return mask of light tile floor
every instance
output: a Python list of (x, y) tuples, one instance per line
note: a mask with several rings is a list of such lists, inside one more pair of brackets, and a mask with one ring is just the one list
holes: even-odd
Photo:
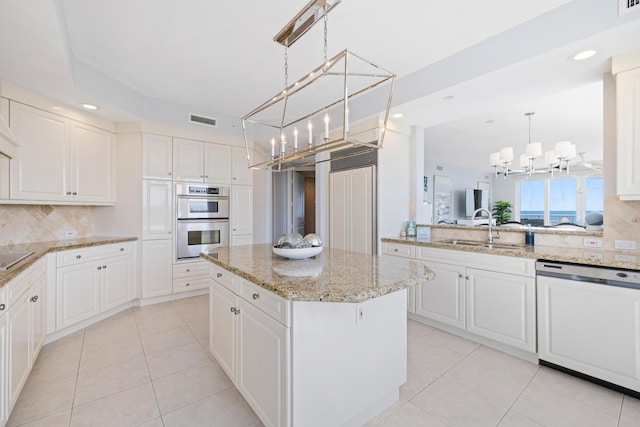
[[(213, 426), (238, 427), (262, 425), (253, 412), (208, 352), (208, 296), (201, 296), (152, 306), (130, 309), (44, 347), (10, 418), (7, 426), (116, 426), (168, 426)], [(640, 401), (544, 367), (540, 367), (419, 323), (408, 321), (408, 382), (402, 386), (399, 401), (368, 423), (366, 427), (463, 426), (538, 427), (542, 426), (625, 427), (640, 426)]]

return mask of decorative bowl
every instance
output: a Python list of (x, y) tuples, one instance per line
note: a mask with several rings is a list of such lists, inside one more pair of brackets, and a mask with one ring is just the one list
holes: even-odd
[(274, 246), (272, 249), (275, 254), (286, 258), (295, 259), (305, 259), (319, 254), (323, 249), (322, 245), (318, 247), (298, 248), (278, 248)]

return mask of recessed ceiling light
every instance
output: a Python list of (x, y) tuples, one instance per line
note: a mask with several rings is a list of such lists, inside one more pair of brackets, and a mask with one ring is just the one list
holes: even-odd
[(402, 113), (394, 113), (392, 117), (395, 118), (399, 118), (403, 117), (404, 114)]
[(493, 119), (488, 119), (490, 120), (486, 120), (487, 125), (488, 124), (491, 124), (495, 122), (495, 120)]
[(593, 57), (597, 52), (597, 51), (593, 49), (589, 49), (577, 53), (572, 56), (571, 59), (578, 61), (587, 59)]
[(454, 96), (452, 95), (448, 95), (443, 98), (445, 100), (450, 100), (454, 99)]
[(88, 110), (96, 110), (99, 108), (96, 105), (87, 103), (85, 103), (81, 104), (82, 107)]

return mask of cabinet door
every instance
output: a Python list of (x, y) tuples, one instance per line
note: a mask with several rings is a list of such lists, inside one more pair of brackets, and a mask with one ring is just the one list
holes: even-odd
[(460, 266), (439, 263), (435, 262), (425, 261), (425, 263), (437, 276), (433, 279), (425, 282), (417, 286), (415, 292), (415, 313), (422, 316), (450, 325), (463, 329), (465, 328), (465, 268)]
[(234, 311), (237, 307), (238, 298), (223, 286), (215, 282), (210, 288), (210, 351), (223, 369), (234, 383), (236, 382), (237, 362), (237, 315)]
[(142, 242), (142, 298), (164, 295), (172, 294), (172, 263), (173, 255), (171, 238), (162, 240), (150, 240)]
[(10, 127), (20, 144), (17, 157), (11, 160), (11, 198), (22, 200), (66, 200), (66, 194), (68, 190), (67, 173), (69, 166), (68, 151), (69, 129), (68, 122), (65, 118), (12, 101), (10, 105)]
[(536, 352), (536, 328), (535, 279), (526, 277), (473, 269), (467, 269), (467, 290), (466, 294), (467, 310), (467, 331), (518, 348), (532, 352)]
[(29, 301), (28, 294), (25, 294), (11, 307), (7, 315), (8, 319), (8, 392), (9, 408), (13, 407), (24, 384), (30, 371), (30, 348)]
[(204, 180), (203, 142), (197, 141), (174, 138), (173, 143), (173, 180), (200, 182)]
[(101, 266), (101, 311), (105, 311), (125, 303), (132, 301), (134, 296), (133, 283), (133, 270), (131, 257), (127, 256), (115, 257), (102, 260)]
[(71, 184), (69, 189), (72, 201), (97, 202), (114, 202), (113, 162), (114, 151), (113, 134), (91, 126), (71, 121), (72, 140), (70, 154), (72, 166), (69, 171)]
[(173, 225), (173, 213), (172, 209), (173, 203), (173, 198), (172, 185), (171, 181), (159, 181), (143, 180), (142, 221), (142, 237), (144, 240), (153, 239), (166, 239), (171, 237)]
[(248, 167), (247, 156), (247, 150), (243, 147), (233, 147), (232, 150), (232, 183), (238, 185), (253, 185), (253, 171)]
[(100, 277), (99, 262), (91, 262), (58, 268), (57, 273), (56, 290), (57, 294), (56, 307), (56, 321), (57, 331), (70, 326), (100, 313)]
[(8, 339), (7, 316), (4, 315), (4, 312), (0, 312), (0, 389), (0, 426), (4, 426), (8, 418), (8, 407), (9, 403), (8, 396)]
[(172, 176), (172, 139), (170, 136), (147, 134), (143, 134), (142, 139), (143, 173), (143, 178), (171, 180)]
[(220, 184), (231, 184), (231, 147), (225, 145), (221, 145), (210, 143), (204, 143), (204, 176), (205, 182)]
[(233, 185), (231, 192), (231, 214), (230, 219), (232, 230), (231, 235), (249, 235), (253, 234), (253, 189), (249, 186), (239, 186)]
[(640, 200), (640, 115), (638, 111), (640, 107), (640, 67), (620, 73), (616, 76), (617, 107), (616, 111), (617, 117), (617, 195), (623, 200)]
[(236, 386), (259, 417), (266, 425), (281, 426), (287, 425), (287, 399), (289, 372), (288, 373), (289, 336), (287, 328), (244, 300), (239, 299), (238, 334), (238, 369)]
[(46, 335), (46, 280), (43, 274), (38, 281), (34, 283), (28, 293), (31, 313), (31, 344), (30, 351), (32, 363), (37, 357), (42, 346)]

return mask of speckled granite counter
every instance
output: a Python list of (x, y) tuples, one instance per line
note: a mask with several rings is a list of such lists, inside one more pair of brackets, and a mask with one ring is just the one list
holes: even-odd
[(636, 252), (624, 251), (606, 251), (595, 248), (574, 248), (558, 247), (535, 245), (531, 247), (522, 246), (518, 248), (510, 249), (488, 248), (480, 246), (472, 246), (456, 245), (438, 242), (430, 242), (411, 237), (395, 237), (393, 238), (381, 238), (382, 242), (407, 244), (465, 251), (539, 259), (551, 260), (565, 262), (636, 270), (640, 270), (640, 261)]
[(374, 298), (430, 280), (435, 277), (434, 273), (423, 265), (412, 260), (390, 257), (381, 257), (327, 248), (315, 257), (304, 260), (292, 260), (273, 254), (271, 244), (260, 244), (216, 249), (207, 254), (201, 253), (202, 257), (276, 294), (293, 301), (360, 302)]
[(123, 237), (95, 236), (93, 237), (81, 238), (70, 240), (48, 241), (2, 246), (0, 246), (0, 253), (27, 252), (33, 251), (34, 254), (5, 271), (0, 271), (0, 287), (3, 286), (43, 256), (50, 252), (116, 243), (137, 240), (137, 237)]

